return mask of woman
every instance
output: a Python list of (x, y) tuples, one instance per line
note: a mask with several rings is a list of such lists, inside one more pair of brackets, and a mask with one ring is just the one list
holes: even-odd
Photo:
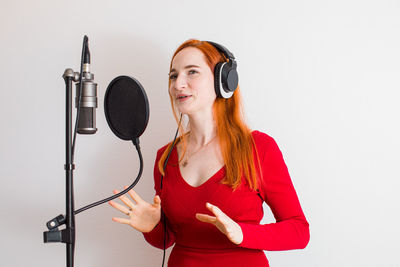
[[(174, 54), (170, 65), (169, 84), (169, 93), (172, 107), (180, 132), (179, 138), (158, 150), (154, 169), (155, 191), (154, 204), (146, 203), (133, 189), (129, 193), (134, 202), (125, 196), (119, 197), (126, 206), (110, 201), (113, 207), (128, 215), (130, 218), (112, 218), (117, 222), (129, 225), (143, 233), (146, 240), (152, 245), (159, 248), (174, 246), (167, 265), (172, 267), (221, 266), (269, 266), (263, 250), (279, 250), (300, 249), (307, 246), (309, 239), (309, 225), (304, 215), (281, 153), (274, 139), (266, 134), (258, 131), (251, 131), (245, 124), (241, 115), (241, 101), (238, 87), (230, 97), (222, 97), (218, 91), (219, 79), (215, 84), (214, 69), (218, 63), (234, 60), (225, 48), (214, 43), (195, 40), (188, 40), (180, 46)], [(262, 205), (264, 201), (270, 206), (277, 223), (259, 225), (263, 215)], [(188, 118), (186, 129), (180, 123), (182, 114), (186, 114)]]

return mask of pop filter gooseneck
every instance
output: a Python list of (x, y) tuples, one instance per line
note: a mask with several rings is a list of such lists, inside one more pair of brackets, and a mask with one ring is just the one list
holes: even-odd
[(80, 209), (75, 211), (75, 215), (85, 210), (112, 200), (120, 196), (125, 194), (137, 184), (142, 174), (143, 168), (143, 160), (139, 144), (139, 138), (143, 133), (147, 126), (149, 118), (149, 105), (147, 96), (141, 84), (134, 78), (127, 76), (119, 76), (112, 80), (107, 88), (104, 100), (104, 105), (106, 120), (113, 133), (118, 137), (124, 140), (131, 140), (137, 149), (140, 161), (140, 168), (139, 173), (135, 180), (128, 188), (113, 196), (86, 206)]

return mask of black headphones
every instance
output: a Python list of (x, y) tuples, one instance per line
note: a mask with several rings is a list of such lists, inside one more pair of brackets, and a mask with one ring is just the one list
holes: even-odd
[(215, 90), (217, 97), (224, 98), (230, 98), (238, 86), (238, 74), (236, 68), (237, 68), (237, 64), (234, 56), (228, 49), (221, 45), (210, 41), (206, 41), (213, 46), (228, 59), (228, 62), (220, 62), (215, 66), (214, 73), (214, 84)]

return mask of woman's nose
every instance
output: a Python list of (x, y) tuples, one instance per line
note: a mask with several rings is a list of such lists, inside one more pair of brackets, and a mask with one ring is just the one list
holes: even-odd
[(175, 88), (178, 89), (182, 88), (186, 88), (187, 84), (187, 83), (186, 79), (184, 75), (180, 74), (181, 75), (177, 75), (175, 82)]

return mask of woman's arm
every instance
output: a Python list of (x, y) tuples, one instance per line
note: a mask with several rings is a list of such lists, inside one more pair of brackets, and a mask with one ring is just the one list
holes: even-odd
[[(148, 243), (157, 248), (162, 249), (164, 248), (164, 231), (166, 230), (165, 248), (169, 248), (171, 246), (175, 243), (175, 237), (172, 231), (168, 228), (168, 223), (166, 224), (161, 220), (152, 231), (147, 233), (143, 233), (145, 239)], [(165, 230), (165, 226), (167, 226), (166, 228)]]
[[(161, 219), (159, 223), (155, 227), (153, 230), (147, 233), (143, 233), (145, 240), (150, 244), (155, 247), (162, 249), (164, 248), (164, 237), (166, 237), (165, 242), (165, 248), (172, 246), (175, 242), (175, 237), (173, 233), (168, 226), (168, 220), (162, 212)], [(161, 174), (158, 169), (158, 161), (163, 153), (167, 146), (166, 146), (158, 150), (154, 166), (154, 172), (153, 170), (154, 178), (154, 188), (156, 192), (156, 195), (161, 196), (160, 184), (161, 180)], [(166, 230), (166, 235), (163, 234)], [(162, 207), (162, 202), (161, 205)]]
[(258, 150), (260, 154), (263, 154), (261, 165), (263, 175), (263, 179), (260, 188), (260, 192), (266, 202), (269, 206), (276, 220), (276, 223), (261, 225), (243, 223), (239, 223), (243, 233), (243, 241), (239, 246), (248, 248), (259, 249), (274, 251), (280, 250), (301, 249), (306, 247), (310, 238), (309, 225), (304, 215), (281, 152), (278, 146), (273, 138), (263, 133), (260, 133)]

